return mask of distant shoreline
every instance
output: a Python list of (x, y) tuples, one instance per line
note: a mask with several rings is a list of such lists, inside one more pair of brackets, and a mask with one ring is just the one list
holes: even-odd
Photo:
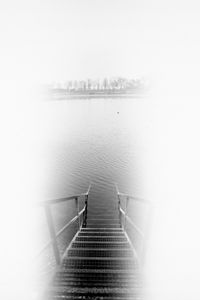
[(145, 96), (145, 94), (123, 94), (117, 95), (113, 94), (105, 95), (107, 94), (103, 95), (94, 94), (92, 95), (64, 95), (56, 94), (58, 95), (53, 94), (55, 95), (50, 95), (50, 96), (49, 100), (51, 101), (58, 100), (62, 101), (63, 100), (82, 100), (102, 99), (117, 99), (124, 98), (122, 99), (144, 98)]
[(113, 90), (102, 91), (94, 90), (82, 92), (83, 91), (77, 91), (69, 92), (63, 89), (58, 89), (54, 90), (49, 90), (48, 92), (50, 96), (54, 99), (58, 98), (65, 99), (79, 99), (98, 98), (131, 98), (142, 97), (145, 95), (144, 91), (111, 91)]

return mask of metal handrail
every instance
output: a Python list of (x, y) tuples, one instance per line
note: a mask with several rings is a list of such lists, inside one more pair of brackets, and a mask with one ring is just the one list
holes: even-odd
[(81, 196), (85, 196), (89, 194), (87, 192), (85, 193), (80, 194), (67, 197), (60, 198), (56, 199), (46, 200), (39, 202), (39, 206), (40, 204), (41, 206), (47, 204), (56, 204), (70, 200), (77, 199), (75, 198), (80, 198)]
[[(137, 227), (137, 231), (142, 237), (144, 234), (142, 232), (135, 224), (131, 219), (132, 218), (128, 217), (127, 212), (128, 204), (130, 199), (135, 201), (139, 201), (137, 202), (145, 204), (149, 206), (150, 206), (150, 202), (141, 198), (128, 195), (128, 194), (121, 193), (117, 193), (118, 199), (118, 209), (120, 213), (120, 223), (122, 228), (122, 223), (121, 212), (124, 216), (124, 223), (123, 227), (125, 230), (126, 226), (126, 221), (127, 221), (136, 229)], [(121, 205), (121, 201), (120, 196), (126, 197), (124, 198), (126, 199), (125, 206), (125, 212), (122, 208)]]
[[(144, 263), (145, 249), (145, 243), (147, 238), (147, 234), (149, 230), (151, 215), (152, 210), (152, 206), (151, 202), (139, 197), (132, 196), (124, 193), (119, 192), (119, 190), (116, 184), (115, 184), (117, 192), (118, 203), (118, 207), (120, 224), (123, 229), (127, 235), (128, 235), (126, 231), (126, 226), (127, 220), (133, 229), (134, 227), (134, 232), (138, 232), (136, 233), (140, 236), (142, 243), (142, 252), (140, 256), (142, 256), (143, 260), (143, 264)], [(127, 214), (127, 212), (129, 200), (133, 200), (138, 202), (142, 204), (144, 204), (148, 206), (147, 228), (146, 228), (143, 230), (140, 229)], [(122, 197), (125, 198), (125, 209), (122, 208), (121, 203), (121, 199)], [(138, 258), (139, 258), (137, 251), (135, 250)], [(123, 219), (122, 217), (123, 214)]]
[[(78, 195), (67, 197), (57, 199), (41, 201), (39, 205), (44, 207), (46, 215), (47, 221), (48, 226), (50, 234), (50, 238), (51, 238), (40, 251), (38, 255), (39, 255), (52, 244), (55, 260), (57, 265), (59, 265), (62, 261), (57, 242), (57, 238), (73, 223), (78, 220), (78, 228), (77, 233), (80, 229), (82, 225), (83, 227), (86, 223), (87, 218), (87, 214), (88, 198), (91, 185), (91, 184), (90, 184), (86, 193), (83, 193)], [(55, 228), (51, 212), (51, 205), (58, 204), (62, 202), (68, 201), (69, 200), (75, 200), (77, 213), (75, 217), (74, 217), (57, 232), (56, 233)], [(85, 198), (85, 204), (82, 210), (80, 212), (79, 209), (79, 198), (81, 197), (84, 196)], [(83, 215), (83, 220), (81, 225), (81, 218), (80, 220), (82, 213)]]
[(118, 192), (118, 195), (121, 196), (126, 197), (133, 200), (143, 203), (147, 204), (150, 202), (142, 198), (129, 195), (124, 193)]
[[(130, 217), (126, 215), (126, 218), (129, 222), (141, 236), (144, 237), (144, 234), (141, 229), (137, 226), (135, 224), (131, 219)], [(120, 207), (120, 212), (124, 215), (125, 215), (125, 211), (121, 208)]]
[[(118, 201), (118, 208), (120, 215), (120, 223), (122, 228), (122, 223), (121, 212), (124, 216), (124, 224), (123, 228), (125, 229), (126, 225), (126, 220), (128, 220), (131, 225), (135, 228), (137, 228), (138, 233), (140, 233), (140, 235), (143, 235), (142, 231), (138, 228), (130, 218), (130, 217), (127, 216), (127, 213), (128, 203), (130, 199), (135, 201), (149, 205), (150, 205), (150, 201), (148, 201), (142, 198), (134, 196), (132, 196), (128, 194), (119, 192), (119, 190), (117, 184), (115, 184), (116, 189), (117, 193)], [(125, 197), (126, 201), (125, 206), (125, 210), (122, 209), (121, 205), (121, 201), (120, 197)]]

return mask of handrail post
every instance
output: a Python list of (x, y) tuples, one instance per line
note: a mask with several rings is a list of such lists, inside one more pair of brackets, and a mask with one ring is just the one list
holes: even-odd
[(79, 204), (78, 197), (75, 197), (76, 208), (77, 212), (78, 222), (78, 230), (79, 230), (81, 225), (80, 224), (79, 208)]
[(84, 221), (84, 225), (86, 228), (87, 222), (87, 217), (88, 203), (88, 193), (85, 198), (85, 210)]
[(125, 211), (124, 220), (124, 231), (126, 228), (126, 223), (127, 211), (129, 199), (129, 197), (126, 197)]
[(52, 216), (50, 207), (47, 203), (45, 206), (45, 210), (47, 221), (48, 226), (50, 234), (52, 244), (53, 248), (54, 256), (55, 256), (56, 264), (59, 265), (61, 261), (60, 256), (60, 255), (57, 243), (55, 230)]
[(118, 193), (118, 205), (119, 215), (119, 219), (120, 227), (122, 227), (122, 222), (121, 213), (121, 209), (120, 211), (121, 207), (120, 195)]
[(122, 228), (122, 219), (121, 206), (121, 202), (119, 190), (117, 185), (115, 182), (116, 192), (117, 192), (118, 204), (119, 218), (120, 228)]
[(87, 208), (88, 202), (87, 204), (88, 200), (88, 194), (86, 194), (85, 197), (85, 208), (83, 214), (83, 219), (82, 226), (85, 227), (86, 227), (87, 221)]

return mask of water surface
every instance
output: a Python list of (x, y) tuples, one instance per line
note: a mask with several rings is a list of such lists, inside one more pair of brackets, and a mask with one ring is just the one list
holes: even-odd
[(91, 181), (94, 187), (95, 185), (97, 194), (114, 183), (118, 184), (121, 191), (139, 195), (142, 194), (142, 167), (140, 151), (142, 147), (140, 134), (142, 122), (145, 114), (145, 103), (147, 100), (142, 98), (126, 99), (102, 99), (62, 100), (46, 102), (46, 120), (47, 124), (46, 141), (46, 150), (47, 154), (46, 158), (47, 176), (46, 195), (50, 198), (60, 197), (85, 191)]

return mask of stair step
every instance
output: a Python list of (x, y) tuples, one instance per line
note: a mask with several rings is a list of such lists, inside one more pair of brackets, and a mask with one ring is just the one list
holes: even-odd
[(91, 223), (91, 224), (95, 223), (94, 224), (98, 223), (97, 224), (101, 223), (99, 224), (120, 224), (119, 220), (115, 219), (91, 219), (87, 218), (87, 224)]
[(120, 228), (120, 224), (97, 224), (99, 225), (95, 224), (88, 224), (87, 222), (87, 227), (90, 228), (97, 228), (101, 229), (102, 228), (107, 229), (112, 228), (110, 229)]
[(95, 227), (93, 226), (98, 227), (102, 227), (106, 228), (114, 226), (113, 227), (113, 228), (120, 227), (120, 223), (118, 222), (113, 222), (115, 221), (111, 222), (97, 221), (87, 221), (86, 223), (88, 228), (89, 227), (93, 227), (91, 226)]
[[(127, 269), (121, 270), (120, 271), (111, 269), (110, 270), (104, 269), (65, 269), (63, 268), (58, 270), (56, 274), (61, 274), (69, 276), (76, 274), (82, 276), (87, 276), (91, 274), (96, 274), (93, 276), (98, 276), (100, 275), (105, 276), (103, 275), (114, 276), (131, 276), (139, 275), (139, 270), (138, 263), (135, 263), (136, 267), (132, 270)], [(82, 274), (84, 275), (81, 275)]]
[(62, 268), (69, 268), (84, 269), (82, 268), (91, 269), (133, 269), (136, 265), (134, 261), (135, 260), (125, 259), (117, 259), (113, 260), (109, 259), (107, 260), (93, 259), (95, 260), (89, 259), (70, 259), (69, 258), (63, 260)]
[(106, 215), (109, 214), (113, 214), (118, 213), (119, 215), (119, 211), (118, 208), (114, 206), (109, 208), (108, 210), (105, 206), (106, 205), (102, 203), (101, 205), (95, 204), (95, 206), (88, 206), (88, 213), (96, 214), (101, 213), (105, 213)]
[(110, 228), (108, 227), (112, 228), (113, 225), (113, 228), (116, 228), (116, 224), (118, 228), (120, 225), (120, 223), (118, 222), (113, 222), (115, 221), (111, 222), (97, 221), (87, 221), (86, 224), (87, 228), (91, 226), (98, 228)]
[(117, 213), (113, 214), (106, 214), (102, 213), (102, 214), (98, 212), (99, 213), (92, 213), (88, 212), (87, 217), (87, 218), (91, 218), (95, 219), (93, 218), (112, 219), (118, 219), (119, 221), (119, 212), (116, 214)]
[(86, 280), (84, 279), (95, 281), (115, 281), (119, 280), (120, 281), (127, 280), (131, 281), (132, 280), (138, 279), (139, 272), (138, 272), (137, 268), (133, 271), (135, 272), (130, 272), (126, 271), (118, 273), (110, 270), (106, 270), (106, 272), (101, 271), (97, 270), (88, 270), (90, 271), (86, 272), (85, 273), (83, 269), (82, 272), (80, 272), (76, 270), (70, 270), (58, 271), (56, 274), (55, 279), (65, 278), (71, 280), (82, 280), (80, 279)]
[(99, 236), (116, 236), (123, 237), (125, 236), (123, 232), (98, 232), (98, 231), (96, 232), (91, 230), (91, 231), (82, 232), (82, 231), (80, 232), (78, 236), (94, 236), (92, 235)]
[(133, 257), (133, 252), (130, 250), (106, 250), (108, 249), (102, 250), (82, 250), (70, 249), (68, 252), (68, 256), (71, 257), (78, 257), (76, 256), (85, 257)]
[(94, 236), (96, 235), (87, 237), (78, 236), (76, 237), (75, 241), (79, 241), (86, 242), (90, 241), (93, 242), (126, 242), (127, 240), (128, 239), (124, 236), (125, 237), (117, 237), (113, 236), (109, 237), (105, 236)]
[(123, 232), (123, 229), (119, 227), (112, 228), (110, 227), (104, 228), (106, 227), (100, 227), (94, 226), (96, 227), (92, 227), (82, 228), (81, 231), (84, 232), (89, 231), (104, 232)]
[(121, 228), (82, 228), (81, 231), (82, 232), (92, 231), (101, 232), (123, 232), (123, 229)]
[(98, 287), (105, 288), (103, 287), (112, 288), (131, 288), (141, 288), (141, 284), (140, 286), (137, 280), (126, 281), (128, 280), (120, 281), (94, 281), (94, 283), (91, 279), (89, 280), (82, 280), (84, 279), (76, 280), (68, 280), (64, 279), (63, 281), (60, 279), (56, 280), (55, 279), (53, 286), (65, 287), (69, 287), (88, 288), (94, 288), (92, 287), (100, 288)]
[(138, 300), (142, 298), (138, 296), (142, 293), (140, 293), (140, 289), (134, 288), (136, 289), (128, 288), (77, 288), (59, 287), (53, 288), (53, 286), (47, 295), (47, 299), (52, 299), (56, 300), (61, 299), (68, 300), (68, 299), (72, 300), (76, 300), (80, 299), (85, 300), (95, 300), (99, 299), (108, 300), (126, 300), (124, 299)]
[[(87, 297), (85, 294), (84, 297), (81, 293), (81, 295), (74, 295), (73, 293), (69, 295), (66, 295), (66, 294), (62, 296), (57, 295), (57, 293), (54, 295), (53, 295), (50, 293), (45, 296), (45, 299), (54, 300), (82, 300), (103, 300), (133, 300), (132, 296), (119, 296), (116, 295), (112, 296), (108, 296), (106, 297), (105, 295), (103, 296), (94, 295), (92, 296), (88, 294)], [(136, 299), (134, 296), (134, 300), (140, 300), (141, 298), (142, 297), (137, 297)]]
[[(132, 295), (128, 296), (129, 295), (123, 296), (119, 295), (109, 296), (102, 295), (98, 296), (98, 294), (92, 296), (88, 294), (89, 295), (78, 295), (80, 294), (75, 295), (72, 293), (68, 295), (64, 294), (66, 295), (61, 296), (57, 295), (57, 293), (54, 295), (53, 295), (50, 293), (45, 296), (45, 299), (52, 300), (82, 300), (103, 300), (133, 300)], [(140, 297), (134, 297), (134, 300), (139, 300), (142, 298)]]
[(89, 217), (88, 216), (87, 221), (94, 222), (100, 221), (105, 222), (118, 222), (119, 224), (119, 219), (117, 218), (110, 218), (96, 217), (98, 218), (90, 217), (92, 218)]
[(127, 242), (122, 242), (120, 243), (114, 242), (108, 243), (110, 242), (100, 242), (102, 243), (89, 242), (85, 243), (87, 242), (81, 243), (83, 242), (73, 242), (72, 244), (72, 248), (115, 248), (119, 249), (123, 248), (125, 249), (130, 248), (130, 244)]

